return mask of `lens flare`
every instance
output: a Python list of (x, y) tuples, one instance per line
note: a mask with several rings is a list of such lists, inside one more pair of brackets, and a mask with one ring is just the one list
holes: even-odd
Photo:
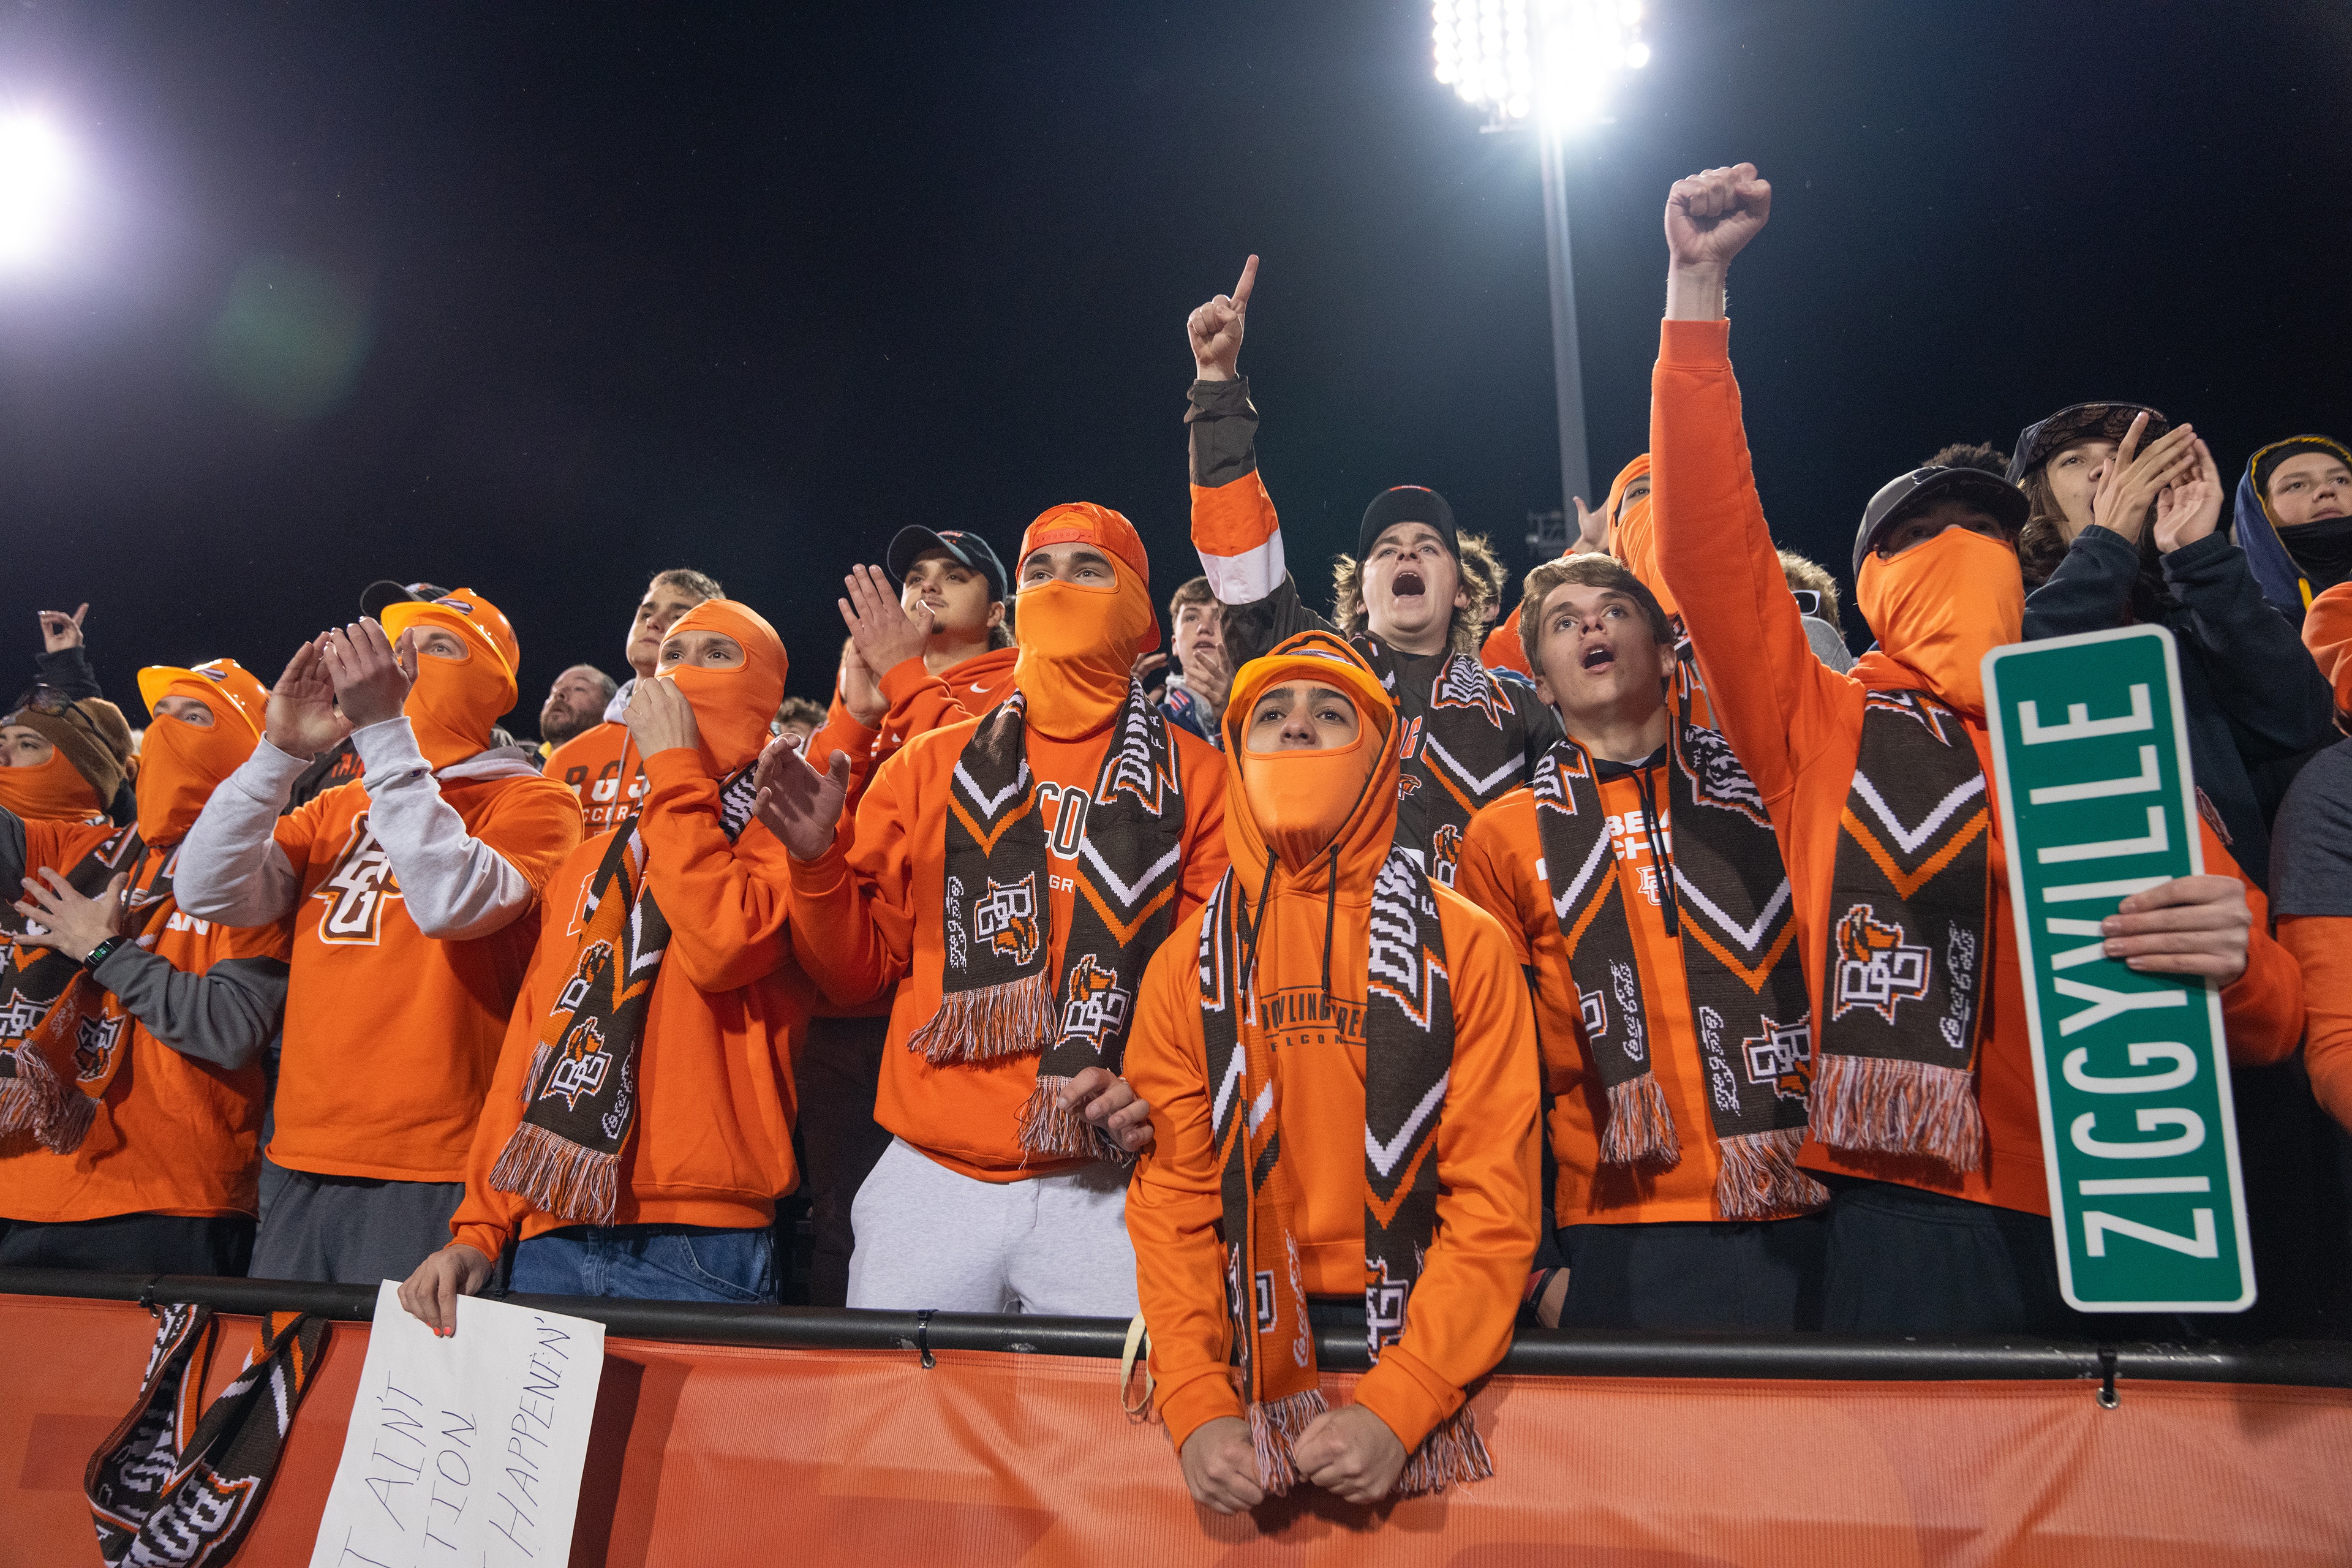
[(49, 248), (62, 218), (65, 200), (71, 188), (73, 170), (69, 150), (52, 126), (37, 116), (19, 113), (0, 118), (0, 264), (33, 260)]

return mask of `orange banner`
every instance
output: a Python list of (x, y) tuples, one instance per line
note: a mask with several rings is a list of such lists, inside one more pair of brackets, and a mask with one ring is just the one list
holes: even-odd
[[(941, 1352), (928, 1372), (913, 1353), (743, 1349), (610, 1340), (572, 1561), (576, 1564), (1552, 1564), (1589, 1568), (2043, 1565), (2053, 1568), (2340, 1565), (2352, 1560), (2352, 1392), (2123, 1380), (2113, 1411), (2084, 1383), (1867, 1384), (1496, 1377), (1475, 1402), (1497, 1474), (1477, 1487), (1381, 1510), (1350, 1507), (1312, 1489), (1234, 1520), (1195, 1508), (1159, 1428), (1129, 1422), (1116, 1402), (1116, 1363), (1014, 1354)], [(0, 1296), (0, 1339), (9, 1349), (0, 1410), (0, 1565), (97, 1563), (82, 1466), (133, 1399), (153, 1325), (136, 1305)], [(337, 1324), (261, 1516), (238, 1561), (244, 1568), (307, 1564), (365, 1352), (366, 1327)], [(251, 1320), (227, 1320), (210, 1383), (226, 1383), (251, 1338)], [(1326, 1392), (1343, 1399), (1352, 1378), (1327, 1375)]]

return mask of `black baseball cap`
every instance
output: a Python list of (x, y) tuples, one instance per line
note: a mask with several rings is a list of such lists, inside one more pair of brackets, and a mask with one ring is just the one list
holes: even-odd
[(901, 529), (894, 537), (886, 554), (887, 569), (894, 581), (902, 581), (919, 555), (931, 551), (940, 551), (965, 566), (982, 572), (990, 584), (992, 601), (1007, 598), (1008, 576), (998, 556), (985, 540), (975, 532), (950, 530), (938, 531), (912, 525)]
[(1429, 525), (1441, 535), (1449, 552), (1458, 560), (1460, 553), (1456, 523), (1450, 505), (1439, 492), (1421, 486), (1399, 486), (1381, 492), (1370, 504), (1360, 526), (1358, 561), (1368, 558), (1380, 536), (1390, 528), (1404, 522), (1419, 521)]
[(383, 610), (393, 604), (404, 602), (426, 602), (446, 596), (449, 590), (436, 584), (421, 582), (404, 584), (388, 580), (378, 580), (363, 589), (360, 598), (361, 612), (363, 616), (381, 620)]
[(2088, 439), (2123, 440), (2135, 418), (2145, 412), (2149, 423), (2142, 437), (2141, 450), (2171, 429), (2169, 421), (2160, 411), (2135, 402), (2084, 402), (2063, 409), (2021, 431), (2007, 475), (2011, 484), (2021, 484), (2025, 477), (2063, 448)]
[(1935, 501), (1947, 499), (1965, 500), (1980, 506), (2003, 526), (2012, 540), (2021, 531), (2031, 510), (2023, 492), (2012, 484), (1979, 469), (1929, 465), (1910, 471), (1883, 485), (1867, 505), (1855, 541), (1852, 567), (1857, 574), (1878, 538), (1900, 521)]

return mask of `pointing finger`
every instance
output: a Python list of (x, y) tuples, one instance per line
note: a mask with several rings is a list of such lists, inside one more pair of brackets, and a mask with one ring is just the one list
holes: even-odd
[(1235, 313), (1245, 311), (1255, 284), (1259, 264), (1259, 257), (1254, 253), (1248, 257), (1239, 279), (1231, 295), (1231, 302)]

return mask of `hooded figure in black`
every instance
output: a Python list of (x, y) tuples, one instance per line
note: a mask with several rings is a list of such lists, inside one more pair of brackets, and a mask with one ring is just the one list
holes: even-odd
[(2265, 598), (2298, 628), (2314, 596), (2352, 577), (2352, 449), (2326, 436), (2298, 436), (2267, 445), (2252, 454), (2236, 491), (2234, 522), (2236, 534)]

